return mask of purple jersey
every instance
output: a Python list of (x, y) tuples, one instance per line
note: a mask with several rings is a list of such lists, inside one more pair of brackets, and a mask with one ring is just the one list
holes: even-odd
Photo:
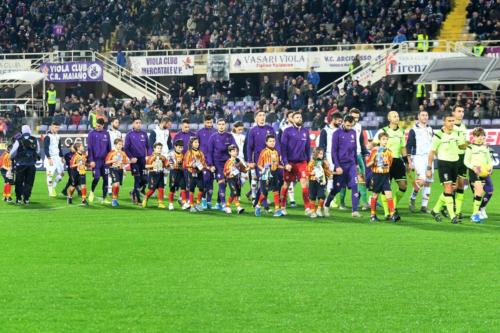
[(237, 148), (237, 145), (232, 134), (227, 132), (221, 133), (217, 132), (210, 137), (208, 144), (209, 148), (209, 152), (207, 156), (207, 165), (212, 166), (218, 163), (224, 164), (229, 158), (229, 154), (228, 149), (229, 145), (235, 145)]
[[(249, 163), (257, 163), (260, 154), (263, 149), (266, 148), (266, 137), (269, 135), (277, 136), (272, 126), (267, 125), (261, 126), (257, 125), (250, 129), (247, 139), (246, 143), (247, 147), (247, 158)], [(277, 139), (276, 142), (276, 150), (281, 153), (280, 145)]]
[(302, 127), (291, 126), (285, 129), (281, 137), (281, 154), (284, 164), (299, 162), (303, 162), (304, 161), (309, 162), (310, 158), (310, 143), (309, 132), (306, 128)]
[(137, 131), (133, 130), (126, 134), (125, 141), (124, 150), (129, 158), (144, 158), (152, 153), (147, 133), (141, 130)]
[(101, 131), (93, 130), (88, 135), (87, 141), (88, 151), (88, 162), (95, 162), (104, 161), (107, 155), (111, 150), (111, 140), (108, 131), (102, 130)]
[(209, 145), (208, 143), (211, 136), (217, 132), (214, 128), (203, 128), (199, 130), (198, 129), (197, 135), (199, 139), (200, 143), (200, 150), (205, 154), (203, 155), (207, 156), (209, 152)]
[(332, 150), (331, 152), (332, 160), (335, 166), (336, 167), (344, 165), (348, 165), (357, 164), (357, 144), (356, 137), (357, 135), (355, 130), (345, 130), (343, 126), (332, 134)]
[(183, 153), (185, 154), (187, 151), (189, 147), (189, 142), (192, 137), (197, 137), (196, 133), (195, 133), (191, 131), (185, 132), (179, 131), (181, 132), (177, 132), (175, 136), (173, 141), (175, 146), (175, 142), (178, 140), (183, 140)]

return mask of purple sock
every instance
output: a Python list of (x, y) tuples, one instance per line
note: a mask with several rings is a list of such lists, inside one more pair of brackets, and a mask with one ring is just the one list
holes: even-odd
[(219, 184), (218, 195), (218, 202), (222, 203), (220, 204), (225, 204), (225, 199), (226, 185), (225, 183), (221, 183)]
[(481, 203), (480, 208), (481, 209), (485, 208), (489, 202), (492, 196), (492, 193), (486, 193), (483, 198)]
[(359, 193), (357, 187), (357, 186), (352, 188), (352, 212), (353, 212), (357, 211), (359, 204)]

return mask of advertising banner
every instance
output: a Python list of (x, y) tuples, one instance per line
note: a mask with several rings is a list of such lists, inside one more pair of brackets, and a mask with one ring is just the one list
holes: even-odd
[(386, 59), (386, 75), (413, 74), (420, 74), (424, 72), (427, 67), (435, 59), (455, 57), (464, 57), (464, 54), (456, 52), (416, 52), (412, 53), (400, 53), (388, 55)]
[(189, 76), (193, 75), (194, 59), (192, 56), (139, 56), (135, 57), (128, 57), (131, 65), (131, 71), (138, 76)]
[(210, 81), (214, 80), (217, 81), (228, 81), (229, 77), (230, 65), (229, 66), (230, 56), (227, 54), (209, 54), (207, 61), (207, 80)]
[(76, 62), (54, 63), (45, 63), (40, 66), (40, 71), (47, 75), (47, 80), (51, 82), (78, 82), (101, 81), (103, 80), (103, 64), (99, 61), (94, 61), (90, 62)]
[(358, 55), (362, 64), (370, 61), (376, 58), (382, 51), (378, 50), (365, 50), (361, 51), (357, 50), (353, 50), (349, 51), (331, 51), (313, 52), (309, 53), (308, 60), (309, 64), (308, 67), (315, 67), (316, 71), (321, 72), (346, 72), (349, 70), (349, 66), (353, 61), (356, 55)]
[(303, 72), (308, 71), (308, 55), (304, 52), (296, 52), (292, 53), (282, 52), (276, 52), (272, 53), (240, 54), (230, 54), (230, 73), (250, 73), (273, 72)]
[(485, 54), (487, 57), (491, 57), (500, 58), (500, 46), (497, 46), (493, 47), (487, 47), (485, 50)]
[(4, 59), (0, 60), (0, 74), (8, 73), (9, 72), (22, 71), (26, 71), (31, 70), (31, 60), (27, 59)]

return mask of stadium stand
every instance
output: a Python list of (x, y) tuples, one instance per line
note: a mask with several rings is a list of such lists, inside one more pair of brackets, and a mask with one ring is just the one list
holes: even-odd
[[(396, 35), (401, 40), (416, 40), (417, 34), (425, 31), (432, 40), (450, 9), (449, 0), (433, 1), (399, 1), (381, 0), (361, 2), (306, 0), (227, 1), (212, 0), (208, 1), (186, 0), (167, 1), (163, 0), (143, 1), (86, 1), (70, 2), (57, 0), (53, 1), (5, 1), (0, 7), (0, 53), (35, 52), (58, 50), (84, 50), (91, 49), (101, 51), (111, 48), (132, 50), (150, 49), (207, 48), (289, 45), (326, 45), (360, 43), (391, 43)], [(167, 16), (162, 13), (173, 13)]]
[(475, 0), (471, 0), (467, 8), (467, 17), (469, 20), (469, 32), (476, 34), (477, 39), (483, 40), (487, 39), (494, 40), (500, 40), (500, 4), (496, 1)]

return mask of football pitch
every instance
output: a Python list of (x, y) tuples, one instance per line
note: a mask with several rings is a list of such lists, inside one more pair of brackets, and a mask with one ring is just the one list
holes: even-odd
[[(467, 191), (463, 209), (467, 218), (461, 225), (434, 222), (429, 215), (408, 213), (408, 193), (400, 210), (402, 221), (397, 223), (368, 223), (369, 212), (362, 212), (364, 219), (352, 219), (349, 212), (332, 209), (332, 217), (312, 220), (304, 216), (303, 209), (288, 209), (289, 216), (278, 219), (266, 214), (257, 219), (244, 198), (245, 214), (229, 216), (222, 212), (186, 213), (177, 208), (174, 212), (157, 209), (153, 198), (148, 209), (132, 206), (128, 197), (131, 181), (129, 176), (121, 193), (121, 207), (114, 209), (95, 203), (89, 207), (67, 205), (64, 197), (48, 199), (44, 173), (38, 173), (31, 206), (25, 207), (0, 203), (0, 332), (378, 332), (498, 332), (500, 324), (500, 199), (494, 195), (488, 209), (489, 218), (483, 226), (470, 223), (472, 193)], [(435, 184), (431, 199), (436, 199), (441, 190)], [(500, 179), (498, 175), (493, 179), (498, 192)]]

